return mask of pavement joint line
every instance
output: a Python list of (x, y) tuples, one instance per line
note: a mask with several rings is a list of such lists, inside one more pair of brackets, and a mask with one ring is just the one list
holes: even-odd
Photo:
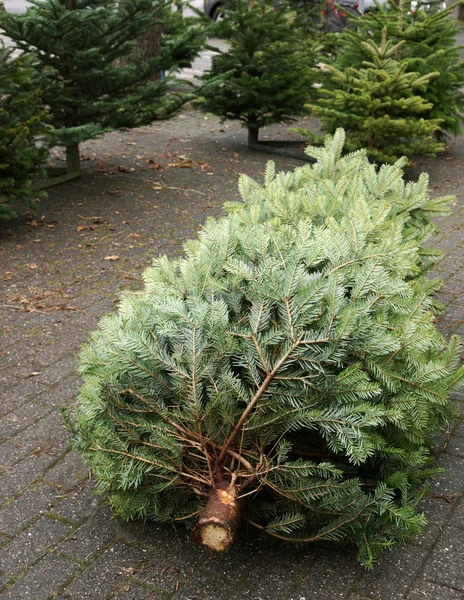
[[(65, 588), (86, 571), (87, 567), (88, 566), (84, 565), (79, 569), (75, 573), (64, 582), (58, 586), (56, 591), (51, 594), (47, 600), (54, 598), (56, 598), (59, 594), (65, 590)], [(61, 555), (58, 553), (54, 552), (50, 554), (57, 556)], [(77, 561), (72, 560), (75, 564), (78, 564)], [(68, 557), (63, 557), (68, 560)]]
[(427, 579), (426, 574), (426, 570), (427, 564), (432, 556), (433, 552), (438, 545), (444, 533), (445, 527), (449, 521), (451, 513), (450, 513), (443, 524), (444, 526), (439, 528), (439, 531), (435, 538), (433, 542), (424, 554), (424, 558), (421, 562), (420, 566), (416, 573), (416, 577), (414, 579), (407, 588), (405, 592), (405, 597), (410, 593), (415, 582), (415, 580), (423, 579)]
[[(0, 549), (5, 547), (12, 542), (22, 533), (38, 522), (41, 518), (46, 517), (51, 520), (62, 522), (69, 525), (74, 528), (73, 530), (74, 532), (76, 528), (76, 522), (69, 523), (54, 516), (50, 516), (45, 512), (40, 512), (40, 513), (27, 522), (23, 527), (19, 528), (13, 536), (9, 536), (10, 538), (7, 542), (0, 544)], [(65, 535), (69, 535), (73, 532), (69, 532)]]
[[(31, 481), (18, 491), (18, 493), (11, 497), (11, 501), (6, 504), (9, 504), (21, 496), (27, 491), (28, 491), (34, 486), (43, 481), (46, 474), (60, 461), (68, 454), (73, 450), (68, 446), (67, 450), (59, 456), (42, 471)], [(6, 473), (16, 466), (20, 463), (31, 459), (31, 455), (18, 461), (13, 465), (7, 469), (4, 473)]]
[[(27, 563), (25, 568), (21, 571), (15, 575), (7, 574), (11, 578), (9, 584), (6, 584), (10, 587), (23, 577), (31, 568), (46, 556), (54, 554), (54, 549), (59, 546), (64, 539), (70, 534), (66, 532), (66, 534), (58, 539), (58, 541), (53, 543), (48, 546), (37, 556), (34, 559)], [(0, 588), (0, 592), (2, 591)]]
[[(13, 436), (0, 438), (0, 444), (13, 441), (17, 437), (21, 435), (24, 431), (37, 424), (42, 420), (47, 417), (54, 412), (53, 407), (47, 407), (51, 409), (39, 417), (35, 421), (29, 422), (20, 429), (17, 430)], [(32, 403), (30, 401), (26, 403), (29, 405)], [(0, 472), (4, 469), (0, 466)], [(5, 416), (15, 411), (13, 410)], [(31, 452), (34, 452), (38, 447)], [(35, 404), (39, 404), (34, 402), (33, 402)]]
[[(76, 375), (70, 374), (72, 375), (67, 375), (63, 378), (44, 389), (36, 393), (36, 397), (44, 394), (55, 389), (66, 380), (73, 378)], [(26, 405), (30, 405), (31, 402), (37, 404), (42, 404), (34, 400), (34, 397), (26, 397), (22, 403), (16, 406), (9, 411), (3, 414), (1, 418), (5, 418), (16, 410)], [(24, 381), (13, 388), (13, 393), (16, 388), (20, 388), (24, 385)], [(59, 361), (65, 358), (74, 354), (70, 353), (60, 358), (57, 362), (61, 362)], [(52, 406), (51, 412), (54, 410)], [(54, 366), (55, 362), (54, 364), (49, 366)]]

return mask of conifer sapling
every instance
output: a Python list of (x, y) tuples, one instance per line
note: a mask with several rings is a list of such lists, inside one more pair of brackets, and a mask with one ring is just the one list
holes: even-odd
[(463, 379), (464, 371), (458, 368), (458, 338), (446, 342), (434, 327), (431, 295), (439, 283), (423, 278), (423, 264), (436, 259), (436, 252), (420, 246), (435, 231), (430, 217), (445, 212), (449, 198), (428, 198), (426, 174), (415, 183), (404, 183), (401, 162), (376, 169), (361, 151), (341, 158), (345, 134), (339, 129), (324, 147), (307, 150), (317, 163), (275, 175), (272, 163), (267, 167), (264, 185), (242, 176), (239, 187), (244, 202), (230, 205), (228, 217), (208, 221), (196, 240), (187, 243), (183, 259), (158, 258), (145, 274), (145, 290), (125, 297), (117, 314), (106, 316), (81, 355), (81, 370), (85, 381), (76, 410), (67, 421), (73, 432), (73, 446), (93, 468), (100, 491), (107, 491), (116, 514), (128, 519), (145, 518), (186, 524), (195, 539), (215, 551), (230, 548), (241, 520), (281, 540), (309, 543), (318, 540), (356, 543), (361, 561), (369, 567), (379, 552), (421, 531), (425, 518), (417, 510), (430, 460), (428, 443), (453, 414), (448, 393)]
[[(191, 26), (176, 13), (171, 12), (171, 4), (166, 0), (44, 0), (32, 0), (25, 14), (2, 13), (0, 27), (22, 51), (35, 57), (39, 82), (44, 102), (49, 108), (58, 143), (66, 148), (67, 170), (72, 172), (79, 169), (79, 144), (104, 132), (119, 127), (136, 127), (169, 117), (193, 95), (180, 92), (174, 75), (179, 68), (189, 66), (201, 48), (204, 40), (204, 28)], [(148, 30), (158, 24), (163, 31), (159, 56), (147, 57), (135, 50), (137, 42)], [(160, 72), (170, 72), (169, 77), (159, 77)]]
[(458, 3), (449, 6), (443, 11), (443, 3), (438, 0), (429, 0), (425, 2), (416, 2), (414, 7), (411, 0), (389, 0), (356, 19), (352, 31), (347, 35), (340, 36), (343, 50), (338, 56), (337, 67), (342, 71), (347, 68), (359, 68), (365, 58), (362, 43), (371, 41), (379, 46), (382, 40), (383, 30), (387, 30), (388, 39), (394, 44), (402, 43), (396, 59), (405, 61), (408, 73), (417, 73), (420, 77), (434, 71), (438, 75), (414, 91), (431, 107), (422, 115), (427, 119), (440, 119), (440, 124), (434, 135), (442, 142), (449, 134), (461, 134), (464, 109), (464, 62), (461, 57), (462, 47), (457, 44), (458, 25), (451, 15)]
[(199, 103), (201, 109), (225, 119), (239, 120), (248, 131), (248, 142), (257, 142), (260, 128), (275, 123), (291, 122), (296, 117), (307, 113), (304, 105), (311, 97), (312, 85), (316, 79), (316, 72), (313, 68), (315, 58), (312, 41), (303, 37), (304, 24), (295, 21), (295, 14), (291, 12), (288, 2), (282, 2), (277, 6), (274, 0), (255, 0), (249, 3), (238, 0), (227, 0), (221, 7), (225, 18), (217, 24), (218, 35), (228, 41), (229, 48), (213, 57), (211, 69), (203, 75), (204, 88)]
[[(359, 42), (363, 60), (361, 64), (340, 69), (336, 60), (334, 65), (326, 65), (327, 82), (318, 92), (318, 99), (306, 107), (321, 120), (324, 130), (333, 134), (338, 126), (345, 128), (347, 139), (346, 145), (349, 150), (365, 148), (372, 159), (382, 162), (394, 162), (401, 156), (427, 155), (432, 156), (444, 150), (444, 145), (434, 139), (434, 133), (439, 130), (442, 120), (430, 118), (430, 111), (433, 105), (425, 100), (419, 91), (427, 86), (439, 73), (430, 72), (421, 76), (417, 73), (408, 71), (408, 61), (398, 59), (403, 42), (393, 43), (387, 39), (387, 29), (384, 28), (380, 46), (372, 40)], [(345, 34), (345, 44), (348, 49), (351, 42), (357, 43), (357, 34), (350, 31)], [(321, 141), (323, 138), (303, 129), (296, 129), (313, 141)], [(338, 60), (343, 60), (343, 51)]]
[(34, 178), (41, 174), (42, 165), (48, 155), (46, 139), (48, 134), (47, 115), (43, 107), (40, 90), (31, 82), (33, 71), (30, 58), (23, 56), (13, 57), (13, 49), (0, 46), (0, 218), (10, 218), (16, 216), (9, 204), (17, 199), (30, 208), (34, 207), (34, 199), (39, 195), (32, 185)]

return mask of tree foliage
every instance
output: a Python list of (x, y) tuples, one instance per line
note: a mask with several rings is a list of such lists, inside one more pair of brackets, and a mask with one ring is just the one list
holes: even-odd
[[(325, 66), (328, 81), (326, 85), (318, 90), (318, 99), (307, 107), (319, 117), (325, 130), (333, 134), (338, 127), (344, 127), (347, 135), (347, 149), (353, 150), (365, 147), (370, 157), (381, 162), (395, 162), (400, 156), (434, 155), (444, 149), (444, 145), (434, 140), (434, 133), (440, 128), (441, 120), (429, 118), (432, 104), (425, 101), (419, 92), (440, 74), (430, 73), (423, 75), (408, 71), (408, 61), (396, 59), (403, 43), (394, 44), (386, 38), (388, 30), (384, 29), (380, 47), (372, 40), (361, 42), (362, 63), (359, 67), (351, 66), (344, 69), (338, 68), (338, 64)], [(350, 43), (357, 43), (355, 34), (349, 31), (346, 35), (346, 51), (349, 55)], [(321, 139), (306, 130), (298, 130), (314, 141)]]
[(420, 77), (436, 71), (437, 75), (415, 91), (430, 107), (422, 116), (428, 120), (440, 119), (440, 127), (434, 134), (441, 142), (450, 134), (456, 135), (462, 133), (462, 116), (464, 112), (464, 62), (461, 58), (462, 47), (457, 45), (456, 40), (459, 27), (451, 15), (457, 4), (442, 10), (443, 3), (437, 0), (429, 0), (425, 3), (406, 0), (395, 1), (390, 0), (355, 20), (353, 30), (349, 33), (341, 36), (343, 50), (340, 54), (337, 63), (340, 70), (352, 67), (358, 68), (365, 59), (363, 43), (371, 41), (377, 45), (381, 43), (383, 29), (386, 29), (388, 38), (393, 44), (402, 43), (397, 57), (406, 62), (408, 73), (417, 73)]
[(414, 183), (404, 183), (400, 162), (376, 169), (361, 151), (341, 158), (344, 136), (341, 129), (324, 147), (307, 150), (317, 163), (276, 175), (272, 163), (267, 166), (264, 186), (244, 176), (238, 185), (244, 202), (228, 205), (229, 216), (207, 222), (197, 239), (186, 244), (184, 259), (159, 258), (145, 273), (145, 290), (125, 297), (117, 314), (106, 316), (81, 355), (80, 369), (85, 381), (76, 410), (69, 421), (74, 447), (94, 469), (100, 491), (108, 491), (115, 513), (127, 519), (145, 517), (192, 526), (202, 514), (212, 494), (224, 485), (248, 506), (243, 518), (260, 530), (280, 539), (304, 543), (320, 540), (356, 543), (361, 561), (369, 567), (379, 552), (419, 532), (425, 521), (415, 508), (425, 489), (422, 481), (430, 462), (428, 443), (453, 414), (448, 394), (463, 378), (464, 370), (458, 368), (458, 338), (446, 342), (434, 327), (431, 296), (439, 282), (425, 280), (422, 267), (438, 253), (420, 246), (435, 231), (430, 218), (446, 211), (449, 198), (428, 198), (426, 174)]
[(47, 144), (43, 142), (47, 132), (47, 116), (42, 104), (40, 89), (31, 84), (32, 69), (30, 60), (23, 56), (13, 58), (13, 50), (0, 46), (0, 214), (0, 218), (12, 218), (15, 213), (8, 204), (13, 201), (19, 200), (29, 207), (33, 206), (33, 199), (38, 196), (31, 186), (33, 179), (41, 173), (41, 167), (48, 154)]
[(311, 96), (311, 87), (317, 76), (313, 68), (315, 58), (310, 40), (299, 37), (304, 25), (295, 25), (295, 14), (287, 2), (281, 2), (277, 8), (274, 0), (257, 0), (249, 3), (238, 0), (227, 0), (222, 8), (224, 19), (218, 24), (218, 34), (227, 40), (230, 48), (213, 57), (212, 67), (203, 77), (204, 86), (200, 107), (224, 119), (237, 119), (250, 131), (256, 132), (262, 127), (273, 123), (288, 122), (305, 113), (304, 105)]
[[(121, 2), (113, 0), (33, 0), (25, 14), (2, 14), (0, 26), (22, 51), (35, 54), (37, 71), (45, 104), (49, 107), (59, 144), (76, 149), (79, 143), (116, 127), (135, 127), (168, 117), (191, 96), (176, 90), (175, 71), (179, 68), (189, 66), (203, 44), (204, 33), (201, 28), (191, 27), (177, 14), (171, 12), (171, 4), (164, 0), (125, 0)], [(154, 24), (160, 24), (164, 32), (159, 56), (143, 59), (134, 49), (138, 39)], [(162, 72), (170, 72), (170, 77), (152, 79)]]

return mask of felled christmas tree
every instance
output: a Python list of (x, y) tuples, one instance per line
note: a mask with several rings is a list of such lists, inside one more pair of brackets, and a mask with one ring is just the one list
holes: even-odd
[[(120, 127), (135, 127), (148, 124), (155, 120), (167, 118), (192, 96), (176, 90), (177, 81), (170, 77), (153, 81), (153, 76), (165, 70), (173, 73), (180, 67), (189, 66), (201, 47), (205, 35), (200, 27), (179, 26), (179, 15), (172, 15), (170, 4), (165, 0), (125, 0), (121, 3), (114, 0), (33, 0), (25, 14), (2, 14), (0, 26), (22, 51), (36, 55), (39, 80), (44, 102), (49, 108), (59, 144), (66, 147), (68, 172), (79, 168), (79, 143), (109, 130)], [(134, 51), (137, 40), (150, 28), (159, 23), (164, 31), (159, 56), (147, 58)]]
[(311, 42), (300, 34), (303, 26), (297, 26), (286, 2), (281, 3), (278, 8), (273, 0), (257, 0), (248, 3), (241, 0), (227, 0), (221, 8), (225, 18), (218, 25), (218, 34), (230, 44), (227, 50), (213, 57), (211, 69), (202, 76), (204, 84), (200, 108), (222, 118), (239, 120), (248, 131), (249, 142), (257, 142), (259, 129), (274, 123), (290, 122), (300, 115), (308, 113), (303, 105), (311, 98), (312, 85), (316, 79), (316, 72), (313, 68), (314, 56)]
[(32, 187), (33, 178), (41, 173), (41, 167), (48, 154), (47, 144), (44, 140), (48, 132), (47, 116), (42, 104), (40, 90), (29, 82), (33, 73), (30, 60), (23, 56), (12, 58), (13, 50), (0, 46), (0, 218), (10, 218), (16, 215), (8, 204), (15, 200), (19, 200), (29, 207), (33, 206), (32, 201), (38, 194)]
[[(439, 73), (430, 73), (420, 76), (416, 73), (407, 71), (408, 61), (395, 59), (403, 42), (394, 45), (387, 39), (387, 30), (384, 29), (380, 46), (371, 41), (361, 42), (364, 58), (361, 68), (349, 67), (343, 70), (331, 65), (326, 65), (328, 80), (328, 84), (319, 90), (319, 96), (315, 103), (308, 105), (309, 109), (320, 118), (324, 129), (333, 134), (338, 126), (346, 130), (347, 141), (346, 145), (349, 150), (366, 148), (370, 157), (381, 162), (393, 162), (402, 156), (424, 155), (433, 156), (444, 149), (443, 144), (434, 141), (434, 133), (440, 128), (441, 120), (426, 117), (433, 105), (424, 100), (417, 92), (431, 81)], [(312, 141), (319, 139), (310, 132), (299, 129)], [(348, 32), (345, 39), (349, 40), (352, 33)]]
[(360, 561), (370, 566), (378, 553), (420, 531), (425, 519), (415, 508), (424, 491), (423, 478), (429, 466), (428, 441), (453, 414), (448, 392), (463, 379), (464, 369), (458, 369), (458, 338), (446, 343), (434, 327), (431, 295), (439, 283), (423, 279), (421, 264), (435, 254), (419, 246), (434, 230), (429, 217), (446, 211), (447, 198), (428, 198), (426, 174), (415, 183), (404, 184), (400, 163), (377, 170), (361, 152), (341, 158), (344, 136), (340, 129), (324, 148), (308, 149), (317, 162), (277, 176), (268, 164), (264, 187), (244, 176), (239, 186), (245, 204), (230, 205), (228, 217), (209, 221), (196, 240), (187, 244), (185, 259), (159, 258), (145, 274), (145, 289), (124, 299), (117, 314), (106, 316), (81, 355), (81, 371), (85, 380), (76, 412), (69, 421), (75, 448), (92, 467), (100, 490), (108, 492), (115, 513), (127, 519), (147, 517), (160, 521), (185, 523), (195, 539), (214, 550), (228, 550), (242, 520), (279, 539), (297, 542), (344, 541), (358, 545)]

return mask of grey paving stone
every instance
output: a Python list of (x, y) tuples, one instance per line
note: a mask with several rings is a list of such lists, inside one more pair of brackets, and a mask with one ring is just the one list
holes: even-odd
[(164, 545), (159, 548), (146, 564), (142, 570), (134, 574), (134, 579), (139, 582), (152, 586), (158, 590), (171, 593), (175, 592), (177, 587), (189, 579), (200, 562), (205, 560), (201, 549), (187, 541), (185, 535), (169, 539)]
[(176, 533), (171, 524), (163, 524), (148, 520), (137, 520), (139, 521), (119, 522), (119, 526), (121, 534), (125, 539), (141, 544), (156, 550), (164, 547), (172, 541), (177, 535), (183, 541), (186, 535), (185, 530), (179, 529)]
[(418, 547), (410, 545), (395, 549), (388, 553), (381, 556), (374, 570), (365, 574), (362, 580), (356, 588), (358, 594), (369, 596), (383, 600), (397, 600), (404, 598), (417, 574), (421, 569), (427, 555), (426, 551)]
[(461, 497), (457, 504), (456, 508), (455, 508), (449, 521), (449, 525), (457, 527), (464, 528), (464, 497)]
[(28, 399), (38, 396), (42, 392), (50, 386), (46, 381), (34, 376), (22, 381), (17, 385), (9, 390), (9, 392), (13, 397), (15, 396), (24, 397)]
[(439, 493), (439, 489), (432, 496), (429, 492), (423, 499), (418, 506), (418, 512), (423, 512), (429, 524), (434, 523), (441, 525), (447, 520), (452, 510), (454, 496), (450, 497)]
[(24, 378), (16, 387), (11, 389), (10, 393), (15, 396), (15, 394), (29, 398), (35, 398), (53, 385), (75, 373), (76, 367), (76, 359), (74, 355), (68, 356), (61, 360), (50, 366), (45, 366), (41, 369), (32, 369), (37, 371), (40, 375)]
[[(30, 424), (40, 419), (50, 412), (50, 409), (39, 405), (26, 402), (3, 417), (0, 426), (0, 438), (2, 441), (13, 437), (19, 432), (28, 428)], [(4, 463), (3, 453), (0, 454), (2, 463)]]
[(464, 481), (462, 475), (464, 472), (464, 458), (452, 456), (448, 454), (443, 454), (437, 462), (436, 466), (445, 469), (446, 472), (431, 480), (430, 485), (431, 494), (437, 494), (447, 496), (452, 496), (461, 493), (464, 489)]
[(38, 515), (49, 510), (52, 505), (57, 501), (57, 491), (46, 485), (40, 484), (13, 499), (7, 504), (0, 508), (0, 530), (10, 535), (13, 535), (23, 528), (30, 522), (37, 518)]
[[(196, 567), (192, 567), (191, 576), (184, 580), (179, 582), (179, 590), (174, 595), (173, 600), (182, 600), (186, 598), (199, 598), (203, 599), (212, 598), (219, 600), (228, 598), (249, 597), (249, 588), (253, 586), (248, 581), (265, 562), (269, 552), (269, 542), (263, 537), (256, 536), (254, 531), (248, 536), (244, 531), (240, 531), (236, 543), (226, 554), (211, 554), (189, 542), (185, 550), (194, 557), (200, 557)], [(284, 569), (282, 561), (276, 561), (274, 567)], [(255, 581), (259, 580), (259, 575), (255, 575)], [(175, 579), (174, 572), (171, 580)]]
[[(304, 576), (303, 572), (294, 568), (290, 568), (288, 564), (280, 562), (278, 558), (272, 557), (268, 557), (268, 561), (264, 560), (257, 568), (252, 570), (244, 582), (242, 582), (241, 588), (231, 595), (231, 598), (237, 599), (241, 597), (246, 597), (252, 600), (272, 600), (276, 597), (283, 598), (288, 598), (297, 588), (300, 589)], [(205, 581), (202, 587), (207, 591), (208, 589), (212, 591), (212, 595), (206, 597), (214, 599), (214, 588), (211, 588), (211, 575)], [(229, 580), (229, 587), (234, 587), (234, 581), (232, 577)], [(272, 570), (268, 567), (272, 562)]]
[(50, 553), (55, 545), (73, 528), (69, 525), (43, 516), (42, 518), (25, 530), (0, 550), (2, 568), (8, 573), (14, 574), (24, 570), (43, 555)]
[[(57, 438), (69, 437), (67, 431), (64, 427), (61, 415), (57, 412), (51, 412), (50, 408), (38, 407), (44, 411), (44, 416), (38, 420), (30, 419), (29, 426), (0, 446), (0, 454), (5, 458), (1, 458), (11, 464), (20, 459), (31, 455), (35, 451), (46, 454), (54, 451)], [(33, 413), (35, 404), (29, 403), (28, 409)]]
[(0, 478), (0, 488), (5, 496), (9, 498), (15, 496), (24, 490), (30, 485), (38, 482), (45, 473), (47, 468), (56, 461), (59, 456), (67, 450), (67, 440), (58, 440), (54, 440), (54, 444), (46, 454), (40, 452), (22, 460), (2, 474)]
[(117, 589), (118, 584), (127, 578), (129, 574), (140, 567), (146, 559), (147, 551), (127, 544), (117, 542), (113, 544), (88, 566), (86, 570), (68, 586), (62, 592), (59, 598), (90, 598), (93, 600), (102, 600)]
[(39, 396), (35, 399), (38, 403), (56, 408), (59, 408), (69, 406), (74, 400), (82, 383), (82, 379), (77, 375), (72, 375), (67, 379), (58, 383), (55, 387), (47, 389)]
[[(355, 584), (364, 575), (365, 569), (356, 561), (356, 550), (352, 547), (345, 550), (341, 548), (320, 546), (313, 549), (309, 546), (305, 555), (299, 561), (296, 553), (294, 563), (302, 575), (299, 584), (292, 592), (291, 597), (297, 599), (302, 597), (310, 599), (339, 598), (345, 597)], [(289, 565), (290, 572), (294, 572), (296, 568)]]
[(54, 484), (66, 489), (73, 489), (76, 485), (76, 483), (82, 480), (89, 475), (89, 469), (78, 454), (73, 451), (70, 451), (54, 466), (47, 472), (44, 478), (44, 481)]
[(38, 377), (38, 380), (46, 384), (47, 388), (61, 381), (76, 372), (77, 361), (74, 353), (73, 353), (59, 360), (50, 366), (45, 368)]
[(79, 336), (60, 336), (53, 340), (50, 340), (49, 344), (38, 347), (34, 359), (35, 363), (39, 366), (46, 367), (61, 360), (71, 354), (75, 357), (76, 351), (79, 346), (85, 339), (82, 334)]
[(455, 432), (455, 435), (464, 436), (464, 422), (461, 422), (458, 426)]
[(1, 589), (9, 583), (11, 582), (11, 578), (4, 574), (0, 572), (0, 592), (1, 594)]
[(15, 344), (8, 348), (0, 352), (1, 364), (1, 369), (2, 371), (8, 367), (8, 369), (15, 369), (15, 367), (20, 366), (30, 361), (31, 358), (34, 357), (35, 349), (32, 344), (26, 344)]
[(221, 572), (204, 571), (199, 569), (185, 582), (179, 581), (178, 590), (172, 597), (172, 600), (183, 600), (187, 598), (190, 600), (231, 600), (238, 597), (254, 599), (258, 597), (254, 595), (249, 595), (247, 590), (238, 583), (225, 577)]
[[(148, 588), (138, 585), (132, 581), (129, 580), (117, 585), (115, 593), (111, 595), (111, 600), (171, 600), (172, 596), (155, 590), (152, 588)], [(188, 600), (187, 599), (184, 595), (184, 600)]]
[(258, 566), (273, 557), (281, 562), (292, 560), (292, 555), (289, 556), (290, 547), (282, 544), (273, 544), (274, 540), (270, 540), (265, 536), (260, 536), (254, 529), (248, 533), (243, 529), (238, 532), (235, 544), (232, 547), (227, 553), (219, 554), (211, 554), (206, 550), (196, 545), (192, 545), (192, 552), (195, 548), (195, 553), (200, 555), (200, 560), (199, 565), (203, 572), (219, 572), (231, 580), (242, 581)]
[(419, 581), (414, 583), (406, 598), (408, 600), (462, 600), (463, 596), (462, 592), (448, 587), (439, 585), (426, 581)]
[(443, 532), (442, 536), (426, 564), (425, 569), (425, 579), (450, 587), (457, 590), (464, 591), (464, 563), (463, 559), (464, 537), (464, 531), (455, 527), (447, 527)]
[(63, 584), (70, 579), (80, 566), (64, 558), (56, 556), (52, 554), (47, 556), (37, 563), (32, 567), (10, 587), (2, 593), (2, 600), (17, 600), (21, 599), (34, 600), (45, 600)]
[(59, 502), (55, 504), (52, 510), (53, 514), (66, 519), (77, 522), (82, 522), (92, 515), (104, 501), (104, 496), (95, 494), (93, 485), (90, 480), (76, 482), (74, 491), (64, 494), (59, 491), (55, 492), (62, 498)]
[(441, 534), (443, 530), (444, 524), (436, 523), (432, 522), (428, 522), (423, 531), (410, 540), (410, 544), (424, 548), (431, 548), (435, 543), (437, 539)]
[[(25, 395), (21, 394), (20, 389), (17, 388), (14, 393), (8, 392), (8, 396), (4, 393), (0, 403), (0, 417), (3, 418), (7, 415), (17, 410), (23, 405), (29, 402), (29, 401)], [(0, 384), (4, 390), (5, 386), (6, 387), (0, 375)]]
[(449, 454), (456, 456), (464, 457), (464, 436), (456, 435), (451, 438), (445, 451)]
[(120, 533), (118, 523), (112, 519), (108, 506), (100, 506), (89, 519), (70, 536), (61, 543), (56, 551), (71, 558), (84, 561), (89, 560), (91, 556), (99, 551), (106, 546)]

